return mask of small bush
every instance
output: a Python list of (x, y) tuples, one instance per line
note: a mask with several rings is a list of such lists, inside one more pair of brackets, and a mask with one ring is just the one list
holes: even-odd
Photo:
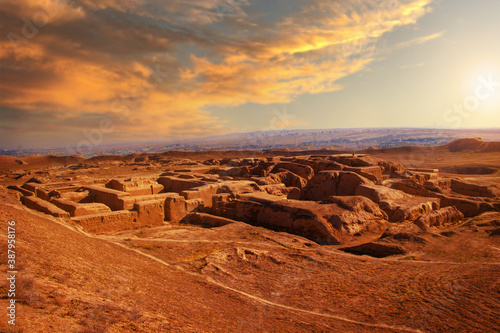
[(18, 275), (16, 281), (16, 297), (19, 302), (24, 304), (34, 306), (40, 299), (40, 295), (38, 294), (36, 285), (35, 281), (32, 277), (28, 276)]

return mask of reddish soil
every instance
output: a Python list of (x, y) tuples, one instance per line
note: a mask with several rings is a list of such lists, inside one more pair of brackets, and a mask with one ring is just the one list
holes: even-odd
[[(7, 272), (7, 221), (16, 220), (17, 279), (16, 284), (17, 314), (15, 327), (7, 325), (6, 313), (8, 284), (4, 278), (0, 285), (2, 292), (0, 330), (8, 332), (500, 332), (500, 237), (494, 235), (500, 224), (500, 213), (491, 212), (421, 236), (425, 241), (407, 241), (407, 254), (382, 258), (354, 255), (338, 250), (345, 245), (319, 245), (305, 238), (239, 222), (216, 228), (205, 228), (189, 225), (172, 225), (97, 235), (89, 234), (63, 220), (27, 208), (19, 202), (17, 192), (5, 189), (7, 185), (22, 184), (33, 177), (51, 181), (93, 178), (107, 178), (137, 174), (146, 175), (161, 170), (178, 168), (192, 160), (229, 157), (262, 156), (262, 152), (220, 152), (216, 153), (172, 153), (165, 156), (177, 162), (177, 166), (123, 164), (128, 158), (103, 157), (87, 161), (75, 158), (69, 164), (59, 159), (39, 157), (21, 158), (26, 164), (1, 156), (3, 172), (0, 176), (0, 221), (3, 231), (0, 237), (0, 270)], [(408, 167), (444, 168), (453, 167), (481, 167), (500, 170), (500, 154), (496, 152), (450, 151), (442, 146), (422, 152), (421, 148), (375, 151), (371, 154), (389, 161), (402, 162)], [(452, 176), (499, 183), (497, 173), (466, 175), (458, 172)], [(361, 244), (375, 236), (367, 234), (348, 245)], [(81, 168), (67, 168), (72, 164), (86, 162)]]

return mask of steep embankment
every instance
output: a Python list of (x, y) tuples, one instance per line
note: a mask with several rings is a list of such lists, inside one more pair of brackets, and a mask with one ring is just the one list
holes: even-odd
[(458, 152), (471, 151), (484, 153), (495, 152), (500, 152), (500, 142), (486, 142), (479, 138), (466, 138), (464, 139), (459, 139), (451, 142), (443, 146), (451, 152)]

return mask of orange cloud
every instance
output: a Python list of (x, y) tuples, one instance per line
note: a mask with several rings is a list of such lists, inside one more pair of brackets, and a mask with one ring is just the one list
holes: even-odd
[[(273, 23), (260, 24), (244, 11), (250, 2), (240, 0), (237, 6), (222, 7), (215, 1), (192, 0), (188, 3), (178, 0), (167, 3), (159, 1), (48, 1), (25, 0), (22, 7), (17, 1), (9, 0), (2, 5), (6, 8), (1, 15), (12, 32), (25, 39), (13, 47), (12, 40), (4, 36), (0, 37), (0, 59), (5, 67), (2, 74), (6, 79), (0, 81), (0, 106), (16, 110), (37, 110), (41, 112), (57, 112), (58, 117), (80, 119), (87, 114), (115, 117), (118, 131), (130, 133), (127, 137), (156, 138), (209, 135), (225, 131), (224, 121), (210, 114), (208, 108), (216, 105), (234, 106), (249, 102), (264, 104), (289, 102), (302, 93), (314, 94), (333, 91), (343, 88), (336, 83), (341, 78), (364, 69), (373, 59), (372, 48), (377, 38), (399, 26), (413, 23), (427, 11), (426, 7), (432, 0), (402, 1), (397, 7), (371, 0), (344, 3), (316, 0), (290, 17), (279, 18)], [(24, 16), (34, 24), (33, 18), (42, 8), (53, 8), (52, 14), (46, 25), (41, 25), (35, 35), (29, 38), (23, 35)], [(154, 69), (160, 67), (162, 73), (159, 78)], [(292, 123), (298, 126), (302, 120), (296, 118)]]

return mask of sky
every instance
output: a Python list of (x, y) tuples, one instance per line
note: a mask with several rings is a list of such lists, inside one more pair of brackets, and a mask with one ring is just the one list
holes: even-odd
[(500, 0), (219, 0), (1, 0), (0, 7), (0, 148), (9, 149), (63, 147), (78, 149), (124, 142), (159, 141), (210, 136), (226, 133), (290, 129), (387, 127), (482, 128), (500, 127)]

